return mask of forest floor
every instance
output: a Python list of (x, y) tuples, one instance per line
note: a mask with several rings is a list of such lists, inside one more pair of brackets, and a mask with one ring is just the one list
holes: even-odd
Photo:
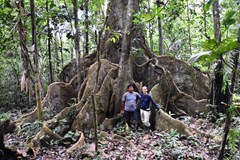
[[(114, 129), (106, 132), (110, 135), (116, 134), (126, 138), (136, 146), (135, 148), (121, 141), (109, 141), (103, 138), (99, 138), (99, 143), (98, 148), (101, 153), (97, 155), (94, 151), (95, 146), (94, 143), (94, 135), (93, 131), (85, 131), (84, 134), (86, 145), (87, 146), (69, 156), (65, 151), (72, 145), (68, 143), (60, 145), (55, 141), (46, 142), (35, 157), (33, 155), (29, 156), (26, 152), (25, 149), (30, 141), (39, 130), (41, 123), (37, 121), (36, 122), (24, 124), (21, 129), (17, 129), (14, 133), (9, 133), (5, 135), (5, 146), (10, 147), (17, 148), (19, 152), (28, 159), (45, 160), (66, 160), (89, 159), (128, 159), (126, 160), (138, 159), (143, 160), (148, 159), (171, 160), (212, 160), (217, 158), (220, 146), (220, 141), (216, 141), (193, 131), (194, 136), (188, 137), (180, 134), (175, 130), (171, 130), (167, 132), (150, 131), (146, 131), (140, 128), (136, 131), (126, 130), (126, 126), (123, 122), (118, 124)], [(189, 127), (207, 133), (221, 136), (223, 132), (224, 120), (224, 116), (215, 123), (210, 123), (207, 119), (187, 117), (185, 116), (180, 119)], [(240, 159), (240, 145), (238, 141), (235, 152), (230, 147), (226, 149), (226, 159)], [(19, 117), (22, 113), (18, 110), (5, 113), (0, 109), (0, 120), (7, 116), (15, 119)], [(80, 134), (69, 131), (66, 135), (76, 141)], [(240, 130), (240, 119), (238, 118), (233, 121), (234, 129)]]

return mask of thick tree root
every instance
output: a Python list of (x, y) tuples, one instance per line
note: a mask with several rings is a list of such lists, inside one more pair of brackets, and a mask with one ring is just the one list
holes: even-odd
[(101, 129), (105, 130), (109, 130), (114, 128), (116, 124), (120, 122), (122, 120), (123, 116), (123, 114), (119, 113), (121, 114), (119, 114), (112, 118), (106, 118), (102, 124), (103, 128)]
[(35, 155), (38, 153), (41, 147), (41, 141), (40, 143), (41, 138), (45, 137), (44, 136), (48, 135), (50, 139), (57, 140), (61, 140), (64, 138), (59, 135), (54, 133), (53, 132), (50, 128), (47, 127), (45, 123), (44, 122), (41, 130), (40, 130), (32, 140), (31, 143), (31, 147)]
[(182, 114), (186, 113), (191, 116), (195, 116), (201, 113), (207, 113), (208, 109), (206, 106), (207, 104), (207, 100), (205, 99), (199, 100), (195, 100), (192, 96), (185, 93), (179, 90), (179, 89), (175, 83), (172, 76), (169, 71), (165, 70), (163, 67), (159, 66), (158, 65), (156, 71), (159, 75), (159, 83), (153, 87), (150, 94), (151, 94), (157, 103), (161, 103), (166, 109), (167, 107), (166, 111), (170, 111), (175, 114), (178, 115), (179, 113)]
[(192, 136), (192, 134), (189, 130), (187, 126), (182, 122), (179, 120), (173, 118), (169, 115), (160, 109), (159, 112), (156, 113), (155, 121), (156, 123), (155, 128), (158, 130), (162, 131), (166, 131), (171, 129), (175, 129), (176, 130), (180, 133), (184, 134), (188, 136)]
[(85, 146), (84, 135), (82, 132), (80, 132), (81, 134), (79, 139), (73, 146), (68, 149), (67, 148), (67, 153), (70, 154), (71, 154), (75, 151), (80, 149)]

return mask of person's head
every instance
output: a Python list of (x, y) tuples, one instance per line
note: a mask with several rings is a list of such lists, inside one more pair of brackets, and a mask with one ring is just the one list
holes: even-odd
[(132, 86), (131, 84), (127, 86), (127, 88), (128, 92), (132, 93), (134, 90), (133, 84)]
[(145, 86), (143, 86), (142, 89), (143, 94), (146, 94), (148, 91), (147, 87)]

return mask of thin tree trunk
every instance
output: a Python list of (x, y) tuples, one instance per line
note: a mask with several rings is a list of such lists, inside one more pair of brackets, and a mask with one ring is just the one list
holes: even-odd
[[(159, 50), (159, 54), (161, 55), (165, 54), (163, 52), (163, 41), (162, 26), (162, 21), (160, 17), (158, 15), (158, 42)], [(160, 8), (160, 0), (157, 0), (156, 3), (157, 3), (157, 7)]]
[(37, 108), (38, 118), (39, 120), (43, 120), (43, 115), (42, 108), (41, 97), (40, 76), (39, 70), (38, 57), (37, 40), (36, 32), (36, 28), (35, 13), (35, 7), (34, 0), (30, 0), (31, 14), (32, 32), (32, 44), (34, 47), (34, 60), (35, 66), (34, 70), (35, 78), (35, 84), (36, 100)]
[(214, 8), (212, 9), (213, 13), (214, 27), (214, 38), (219, 42), (221, 41), (221, 37), (220, 24), (220, 17), (219, 6), (219, 2), (218, 0), (214, 0), (216, 1), (214, 2), (212, 7)]
[(59, 34), (60, 40), (60, 47), (61, 59), (61, 63), (62, 67), (61, 65), (62, 69), (64, 66), (63, 51), (63, 42), (62, 38), (62, 34), (61, 30)]
[(205, 4), (205, 0), (203, 0), (203, 12), (204, 26), (204, 36), (208, 39), (210, 39), (210, 37), (207, 33), (207, 26), (206, 13)]
[(60, 74), (59, 73), (60, 63), (59, 55), (58, 50), (59, 52), (58, 47), (57, 34), (59, 33), (55, 33), (55, 43), (54, 41), (55, 47), (55, 55), (56, 63), (56, 67), (55, 72), (56, 70), (56, 75)]
[[(224, 66), (222, 60), (223, 59), (221, 59), (217, 61), (217, 66), (215, 67), (214, 74), (215, 78), (213, 80), (213, 86), (211, 92), (211, 99), (210, 103), (216, 105), (217, 112), (216, 113), (215, 117), (218, 117), (218, 113), (227, 113), (226, 107), (222, 104), (224, 103), (228, 103), (229, 101), (230, 96), (228, 83), (227, 82), (226, 88), (226, 92), (225, 93), (222, 89), (223, 83), (223, 75), (222, 70)], [(214, 37), (218, 42), (219, 43), (221, 42), (221, 38), (220, 21), (219, 4), (218, 0), (217, 0), (213, 3), (212, 8), (214, 24)], [(215, 121), (214, 118), (213, 121)]]
[(120, 66), (118, 74), (118, 79), (117, 83), (115, 87), (116, 95), (115, 107), (114, 114), (116, 114), (120, 112), (121, 108), (121, 98), (125, 89), (125, 87), (128, 85), (125, 83), (129, 83), (131, 79), (130, 70), (129, 56), (130, 52), (131, 43), (132, 27), (132, 23), (134, 11), (134, 4), (135, 0), (128, 0), (128, 4), (127, 6), (128, 10), (126, 15), (127, 15), (125, 23), (123, 32), (122, 47), (121, 46), (122, 50), (119, 65)]
[[(75, 50), (77, 65), (77, 72), (80, 76), (81, 69), (81, 65), (80, 52), (80, 42), (79, 42), (80, 40), (79, 35), (78, 20), (78, 0), (73, 0), (73, 7), (74, 19), (74, 23), (75, 33), (74, 38)], [(81, 79), (79, 76), (79, 81), (80, 83)]]
[(100, 55), (100, 44), (101, 34), (99, 31), (98, 38), (97, 37), (97, 33), (95, 33), (96, 37), (96, 41), (95, 39), (97, 46), (97, 60), (98, 64), (97, 69), (96, 82), (95, 80), (94, 88), (93, 92), (91, 96), (93, 106), (94, 118), (94, 125), (95, 141), (95, 151), (98, 152), (98, 137), (97, 132), (98, 128), (97, 115), (97, 108), (95, 104), (95, 97), (97, 93), (97, 86), (99, 78), (99, 74), (101, 66)]
[[(153, 22), (149, 22), (148, 26), (149, 24), (149, 36), (150, 48), (152, 52), (153, 50)], [(151, 8), (150, 4), (150, 0), (148, 2), (148, 11), (150, 14), (150, 8)]]
[(189, 47), (190, 53), (192, 56), (192, 51), (191, 38), (191, 29), (190, 18), (189, 7), (189, 3), (188, 2), (190, 1), (187, 0), (187, 12), (188, 26), (188, 35)]
[[(66, 0), (64, 0), (64, 4), (68, 15), (68, 20), (70, 24), (72, 30), (73, 30), (72, 19), (67, 5)], [(74, 55), (73, 51), (74, 53), (73, 47), (71, 42), (70, 53), (71, 60), (73, 60), (74, 56)], [(72, 38), (70, 39), (71, 41), (72, 43)]]
[(85, 36), (85, 54), (83, 55), (88, 55), (89, 53), (89, 22), (88, 9), (88, 5), (89, 1), (87, 0), (85, 0), (85, 31), (86, 29)]
[[(49, 75), (50, 83), (54, 82), (53, 81), (53, 75), (52, 66), (52, 62), (51, 47), (51, 33), (50, 29), (49, 18), (47, 18), (47, 22), (48, 34), (48, 49), (49, 63)], [(46, 0), (46, 10), (48, 14), (49, 11), (48, 4), (48, 0)]]
[[(231, 117), (229, 112), (227, 112), (227, 115), (224, 128), (224, 134), (222, 139), (221, 146), (218, 158), (219, 160), (223, 160), (224, 158), (225, 147), (227, 142), (227, 138), (231, 125), (231, 118), (233, 117)], [(232, 75), (231, 84), (230, 88), (231, 98), (228, 99), (230, 99), (228, 105), (232, 104), (232, 95), (234, 92), (234, 88), (236, 80), (236, 73), (233, 69), (232, 71)], [(238, 31), (238, 41), (239, 45), (238, 50), (239, 50), (236, 54), (235, 52), (235, 56), (233, 57), (234, 61), (234, 68), (237, 69), (238, 67), (239, 59), (240, 45), (240, 28)]]

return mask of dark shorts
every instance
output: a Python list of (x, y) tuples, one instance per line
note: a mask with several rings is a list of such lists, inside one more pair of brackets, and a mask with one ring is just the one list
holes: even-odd
[(132, 117), (134, 121), (138, 121), (138, 114), (137, 110), (133, 110), (135, 111), (124, 111), (124, 116), (126, 121), (131, 121), (131, 119)]

